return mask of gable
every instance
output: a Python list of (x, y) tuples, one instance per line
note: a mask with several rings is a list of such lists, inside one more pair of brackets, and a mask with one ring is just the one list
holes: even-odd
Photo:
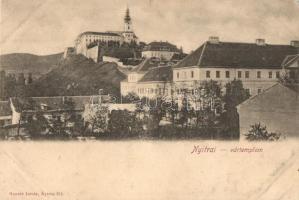
[(253, 97), (247, 100), (239, 105), (238, 108), (243, 109), (247, 109), (253, 111), (284, 112), (298, 112), (299, 114), (299, 93), (294, 90), (282, 85), (278, 83), (260, 94)]

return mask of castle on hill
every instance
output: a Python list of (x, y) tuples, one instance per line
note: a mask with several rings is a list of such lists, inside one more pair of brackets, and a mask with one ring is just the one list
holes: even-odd
[(124, 27), (123, 31), (114, 31), (98, 32), (94, 32), (90, 31), (79, 34), (75, 41), (74, 49), (74, 53), (78, 54), (82, 54), (86, 56), (87, 56), (89, 47), (93, 44), (98, 43), (113, 43), (119, 45), (123, 44), (124, 42), (127, 43), (131, 43), (133, 42), (137, 44), (139, 43), (138, 37), (135, 34), (133, 30), (132, 21), (130, 14), (129, 8), (127, 8), (126, 13), (124, 19)]

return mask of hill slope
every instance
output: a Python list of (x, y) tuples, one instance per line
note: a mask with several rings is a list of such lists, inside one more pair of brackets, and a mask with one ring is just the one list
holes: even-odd
[(32, 73), (39, 73), (43, 74), (46, 73), (57, 66), (62, 59), (63, 53), (54, 54), (52, 55), (40, 56), (31, 54), (21, 53), (12, 53), (14, 54), (10, 54), (0, 55), (0, 70), (18, 70), (22, 71), (24, 70), (28, 71)]
[(120, 82), (127, 77), (117, 69), (117, 65), (113, 63), (95, 63), (91, 60), (81, 55), (75, 55), (61, 62), (58, 67), (54, 69), (50, 72), (34, 82), (28, 89), (28, 94), (31, 96), (47, 96), (80, 95), (93, 95), (98, 94), (98, 89), (104, 89), (104, 92), (115, 95), (119, 95)]

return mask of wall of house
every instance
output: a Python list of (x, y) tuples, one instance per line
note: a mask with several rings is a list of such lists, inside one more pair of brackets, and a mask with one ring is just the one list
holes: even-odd
[(136, 87), (137, 83), (135, 82), (122, 81), (121, 83), (120, 81), (120, 85), (121, 95), (124, 96), (128, 95), (130, 93), (136, 93)]
[(171, 90), (172, 84), (168, 82), (169, 83), (159, 82), (141, 82), (135, 83), (125, 82), (121, 82), (121, 94), (124, 96), (132, 92), (138, 95), (140, 98), (145, 97), (150, 98), (154, 98), (160, 95), (169, 95), (171, 94)]
[[(192, 87), (196, 81), (203, 81), (214, 80), (220, 82), (223, 87), (225, 84), (235, 79), (242, 80), (245, 89), (249, 89), (250, 94), (253, 96), (274, 85), (277, 81), (279, 77), (282, 73), (282, 70), (278, 69), (260, 69), (232, 68), (234, 69), (228, 68), (206, 68), (191, 67), (187, 68), (178, 68), (173, 70), (173, 80), (177, 88), (182, 88), (186, 85), (190, 85), (187, 87)], [(248, 74), (248, 76), (244, 75)]]
[(143, 77), (145, 73), (141, 73), (133, 72), (131, 73), (129, 73), (128, 76), (128, 82), (132, 82), (136, 83)]
[(10, 115), (8, 116), (0, 116), (0, 127), (11, 124), (12, 118), (12, 116)]
[(299, 137), (299, 122), (298, 124), (299, 118), (299, 110), (288, 110), (280, 112), (265, 111), (253, 110), (249, 108), (242, 108), (239, 110), (240, 130), (240, 137), (243, 141), (245, 139), (245, 135), (244, 134), (248, 132), (250, 130), (250, 126), (255, 124), (256, 123), (261, 123), (262, 125), (266, 125), (268, 132), (283, 133), (287, 138), (292, 137)]
[(143, 51), (142, 53), (142, 57), (150, 58), (152, 57), (156, 57), (161, 59), (170, 60), (171, 60), (171, 59), (173, 56), (175, 52), (163, 51)]
[(79, 38), (76, 40), (75, 44), (76, 52), (77, 54), (81, 54), (86, 56), (87, 54), (87, 45), (88, 45), (96, 41), (100, 41), (107, 42), (109, 41), (120, 42), (120, 45), (123, 41), (123, 37), (119, 36), (102, 35), (92, 34), (86, 34), (84, 35), (83, 35)]

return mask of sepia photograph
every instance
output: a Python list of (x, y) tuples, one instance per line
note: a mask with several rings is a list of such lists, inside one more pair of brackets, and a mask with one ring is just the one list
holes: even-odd
[(0, 172), (0, 195), (10, 200), (97, 199), (183, 199), (212, 200), (216, 199), (235, 200), (251, 199), (268, 200), (299, 200), (298, 186), (299, 182), (299, 0), (250, 0), (246, 1), (230, 0), (163, 0), (1, 0), (0, 69), (0, 162), (3, 168)]

